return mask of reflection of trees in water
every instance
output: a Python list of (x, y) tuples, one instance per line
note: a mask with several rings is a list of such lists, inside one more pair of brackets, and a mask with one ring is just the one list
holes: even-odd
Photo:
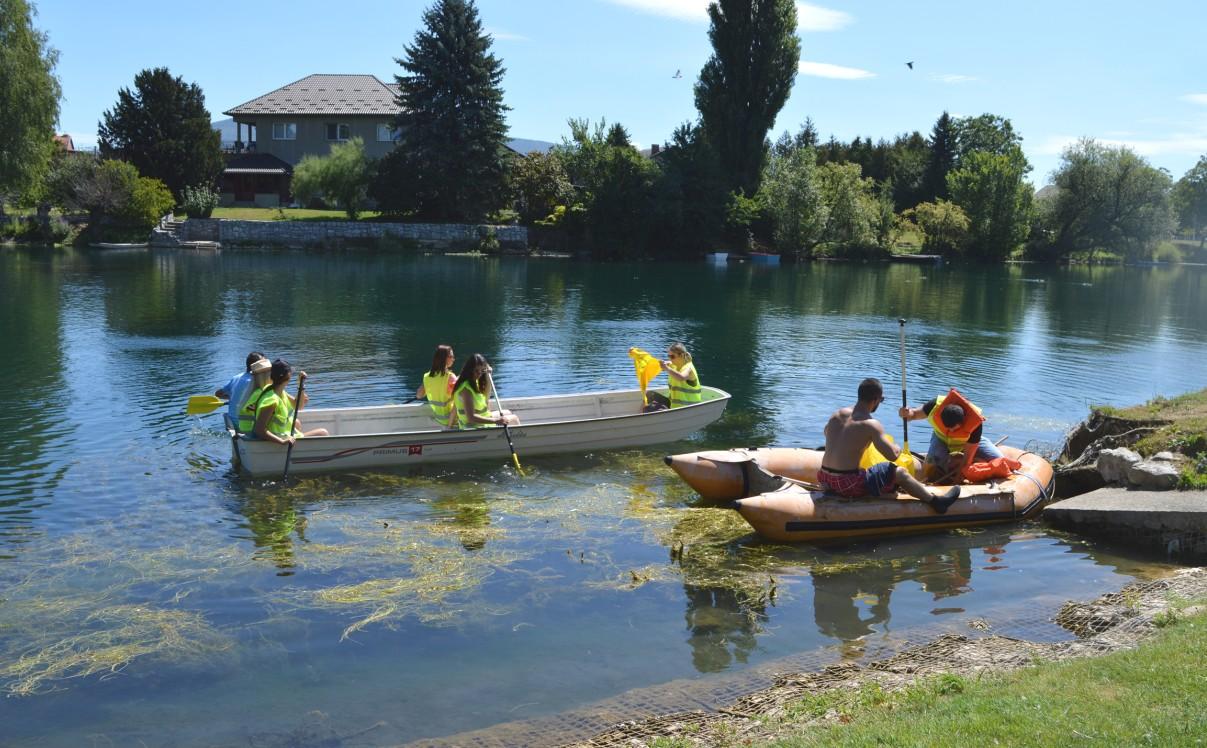
[(60, 276), (65, 264), (62, 251), (6, 250), (0, 253), (0, 336), (5, 346), (4, 366), (0, 369), (0, 385), (10, 397), (0, 416), (0, 463), (5, 473), (0, 480), (0, 536), (0, 558), (18, 546), (40, 513), (47, 511), (67, 470), (51, 457), (56, 449), (65, 449), (63, 440), (80, 424), (64, 416), (65, 409), (73, 404), (65, 396), (62, 314), (64, 302), (70, 300), (73, 294), (64, 290)]

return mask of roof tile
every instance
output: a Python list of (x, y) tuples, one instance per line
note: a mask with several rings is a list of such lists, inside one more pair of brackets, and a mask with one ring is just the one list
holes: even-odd
[(384, 83), (372, 75), (348, 74), (313, 74), (224, 112), (227, 116), (250, 115), (319, 115), (326, 114), (355, 115), (395, 115), (400, 111), (396, 101), (397, 87)]

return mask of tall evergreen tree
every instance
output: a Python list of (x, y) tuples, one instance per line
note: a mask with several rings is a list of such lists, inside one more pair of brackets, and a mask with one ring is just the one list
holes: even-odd
[(60, 86), (53, 73), (59, 53), (48, 46), (45, 33), (35, 30), (32, 24), (33, 8), (24, 0), (0, 0), (0, 216), (3, 212), (5, 198), (20, 195), (35, 186), (48, 170), (53, 147), (54, 127), (59, 115)]
[(423, 13), (424, 28), (417, 32), (404, 57), (395, 60), (407, 74), (398, 75), (400, 113), (395, 122), (400, 135), (397, 147), (385, 161), (377, 193), (385, 208), (394, 211), (414, 211), (421, 217), (437, 220), (476, 221), (506, 203), (507, 193), (504, 141), (507, 132), (501, 82), (505, 69), (490, 51), (492, 39), (483, 29), (473, 0), (439, 0)]
[(141, 175), (162, 180), (179, 200), (185, 186), (214, 186), (224, 166), (219, 134), (213, 129), (202, 91), (196, 83), (185, 83), (182, 77), (172, 76), (167, 68), (143, 69), (135, 76), (134, 89), (120, 88), (117, 102), (112, 110), (105, 111), (98, 127), (99, 150), (102, 156), (126, 161), (136, 167)]
[(930, 153), (923, 182), (923, 188), (919, 197), (921, 202), (933, 202), (939, 199), (948, 199), (947, 175), (954, 169), (957, 147), (955, 126), (948, 112), (944, 111), (935, 124), (929, 140)]
[(797, 72), (800, 54), (800, 42), (796, 35), (797, 19), (794, 0), (715, 0), (708, 7), (711, 24), (709, 34), (714, 53), (703, 68), (694, 90), (696, 103), (706, 135), (716, 148), (731, 189), (752, 196), (757, 191), (767, 156), (766, 135), (790, 94)]

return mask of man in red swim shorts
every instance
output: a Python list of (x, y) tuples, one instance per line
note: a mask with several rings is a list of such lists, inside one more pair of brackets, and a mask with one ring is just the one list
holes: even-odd
[[(829, 491), (848, 498), (873, 497), (895, 493), (898, 487), (918, 499), (929, 504), (942, 515), (959, 496), (960, 490), (958, 486), (941, 495), (933, 494), (907, 471), (893, 463), (901, 450), (886, 439), (883, 425), (872, 415), (884, 399), (883, 388), (878, 379), (869, 378), (860, 383), (857, 394), (858, 400), (854, 406), (839, 409), (831, 416), (824, 430), (826, 441), (823, 464), (818, 473), (818, 482)], [(860, 458), (869, 444), (874, 444), (877, 450), (890, 460), (865, 469), (859, 467)]]

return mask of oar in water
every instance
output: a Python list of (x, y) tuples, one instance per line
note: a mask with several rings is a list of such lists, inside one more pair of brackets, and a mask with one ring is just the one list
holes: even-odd
[(307, 375), (304, 372), (299, 374), (299, 381), (298, 390), (294, 406), (294, 411), (289, 432), (289, 436), (291, 440), (288, 445), (286, 457), (282, 475), (282, 481), (286, 480), (288, 473), (292, 449), (296, 440), (293, 432), (296, 425), (299, 410), (301, 410), (304, 391), (304, 383)]
[(227, 405), (228, 401), (220, 398), (214, 395), (195, 395), (189, 397), (186, 409), (187, 414), (192, 415), (198, 415), (207, 414)]
[(524, 475), (514, 446), (502, 404), (497, 391), (494, 385), (491, 374), (488, 370), (487, 374), (488, 380), (488, 384), (494, 396), (497, 407), (499, 408), (500, 416), (503, 420), (503, 427), (505, 435), (510, 451), (513, 462), (520, 475)]

